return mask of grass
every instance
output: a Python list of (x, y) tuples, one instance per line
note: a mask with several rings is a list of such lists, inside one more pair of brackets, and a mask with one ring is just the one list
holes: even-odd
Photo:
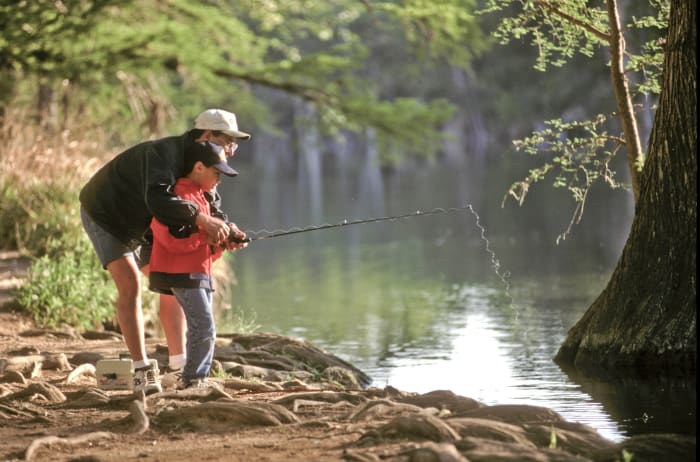
[(0, 141), (4, 147), (0, 152), (0, 249), (17, 250), (33, 259), (26, 282), (18, 291), (17, 298), (18, 304), (33, 316), (39, 326), (58, 327), (65, 324), (84, 329), (94, 328), (113, 316), (113, 302), (116, 292), (107, 274), (102, 270), (82, 229), (79, 213), (78, 192), (91, 173), (105, 161), (110, 154), (103, 148), (104, 134), (100, 131), (88, 131), (73, 123), (73, 129), (54, 130), (34, 124), (29, 114), (11, 106), (6, 108), (0, 122)]

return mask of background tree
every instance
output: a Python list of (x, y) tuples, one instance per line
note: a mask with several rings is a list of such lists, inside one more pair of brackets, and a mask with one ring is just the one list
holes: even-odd
[[(561, 67), (576, 54), (593, 57), (597, 48), (603, 47), (608, 50), (610, 80), (616, 104), (615, 109), (607, 114), (602, 113), (590, 120), (575, 120), (553, 119), (546, 122), (547, 128), (515, 142), (517, 149), (533, 154), (547, 152), (552, 155), (541, 166), (532, 169), (526, 178), (513, 184), (507, 193), (522, 205), (531, 185), (554, 173), (554, 187), (565, 187), (571, 192), (577, 204), (569, 227), (557, 240), (567, 237), (573, 223), (581, 220), (588, 192), (597, 181), (604, 181), (615, 189), (622, 186), (610, 164), (615, 155), (624, 147), (633, 194), (636, 201), (640, 192), (639, 178), (644, 162), (643, 147), (641, 142), (635, 107), (644, 107), (640, 98), (658, 93), (657, 77), (659, 72), (662, 54), (657, 31), (665, 27), (668, 11), (666, 2), (651, 0), (651, 11), (641, 10), (640, 15), (632, 15), (632, 20), (623, 25), (621, 2), (614, 0), (606, 0), (602, 8), (572, 0), (552, 2), (544, 0), (488, 0), (482, 13), (505, 12), (506, 16), (500, 22), (495, 34), (505, 43), (513, 39), (529, 39), (538, 52), (536, 67), (543, 72), (552, 67)], [(633, 30), (643, 30), (649, 33), (637, 51), (629, 47)], [(609, 133), (611, 117), (618, 118), (622, 134)]]
[(555, 360), (559, 363), (587, 370), (603, 368), (609, 371), (635, 370), (640, 373), (662, 369), (694, 377), (697, 357), (696, 294), (697, 211), (697, 151), (696, 24), (697, 6), (695, 2), (675, 0), (671, 2), (670, 22), (667, 36), (661, 94), (650, 139), (648, 155), (641, 181), (640, 195), (630, 235), (617, 266), (606, 288), (582, 318), (570, 331)]
[[(473, 6), (473, 0), (407, 1), (399, 4), (389, 1), (366, 3), (346, 0), (334, 2), (278, 1), (205, 2), (186, 0), (155, 2), (143, 0), (113, 1), (39, 0), (0, 7), (5, 27), (0, 45), (0, 72), (8, 77), (4, 82), (23, 82), (6, 86), (0, 96), (0, 105), (32, 97), (45, 109), (37, 112), (44, 122), (56, 125), (57, 102), (62, 100), (62, 119), (75, 113), (99, 126), (122, 126), (125, 131), (115, 143), (128, 143), (139, 137), (160, 135), (166, 128), (187, 126), (191, 122), (179, 114), (196, 114), (204, 105), (234, 106), (243, 119), (264, 129), (274, 127), (276, 114), (257, 98), (256, 89), (265, 88), (290, 94), (314, 105), (326, 129), (342, 128), (360, 131), (372, 126), (381, 136), (417, 152), (435, 150), (441, 135), (437, 129), (453, 110), (444, 100), (430, 100), (398, 95), (390, 98), (360, 72), (368, 52), (368, 40), (356, 26), (361, 22), (371, 21), (375, 34), (402, 32), (406, 46), (412, 46), (413, 57), (445, 58), (458, 65), (466, 63), (480, 40), (475, 18), (468, 13)], [(122, 121), (136, 118), (136, 134)]]

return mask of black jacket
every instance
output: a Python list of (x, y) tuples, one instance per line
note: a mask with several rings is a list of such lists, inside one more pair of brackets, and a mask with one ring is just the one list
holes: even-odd
[[(183, 226), (193, 224), (198, 214), (198, 207), (193, 202), (182, 200), (172, 192), (175, 182), (184, 175), (184, 149), (187, 144), (194, 142), (194, 135), (191, 131), (179, 136), (173, 136), (138, 144), (119, 154), (96, 172), (80, 192), (80, 203), (85, 210), (99, 225), (126, 244), (131, 244), (144, 241), (144, 236), (149, 229), (152, 217), (156, 217), (160, 222), (169, 226)], [(214, 191), (208, 198), (212, 205), (212, 214), (226, 221), (228, 217), (219, 209), (220, 199), (219, 194)]]

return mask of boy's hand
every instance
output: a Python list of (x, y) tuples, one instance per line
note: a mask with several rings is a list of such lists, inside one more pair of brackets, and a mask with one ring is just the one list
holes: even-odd
[(224, 248), (228, 250), (239, 250), (247, 247), (250, 241), (245, 233), (238, 228), (234, 223), (229, 223), (229, 235), (227, 239), (224, 243)]
[(226, 240), (230, 232), (229, 226), (221, 219), (202, 214), (199, 214), (196, 219), (196, 224), (204, 231), (207, 236), (208, 242), (215, 245)]

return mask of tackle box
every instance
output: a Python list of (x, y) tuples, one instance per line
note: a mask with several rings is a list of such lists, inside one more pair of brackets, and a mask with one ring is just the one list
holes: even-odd
[(131, 390), (133, 387), (134, 368), (132, 359), (103, 359), (96, 362), (96, 377), (98, 387), (105, 390)]

